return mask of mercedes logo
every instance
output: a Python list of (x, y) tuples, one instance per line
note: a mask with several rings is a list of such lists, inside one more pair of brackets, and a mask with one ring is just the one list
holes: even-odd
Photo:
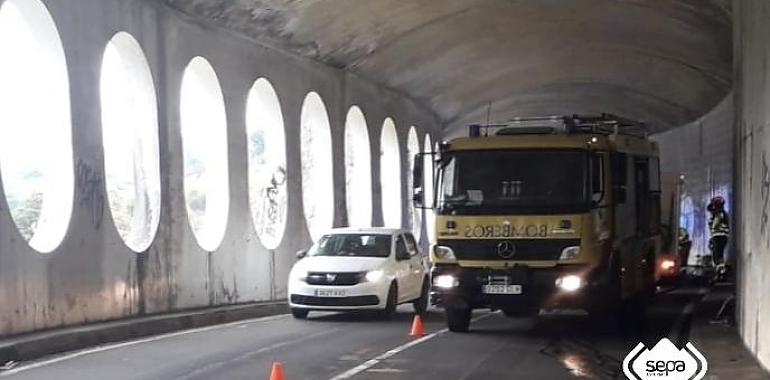
[(509, 241), (502, 241), (497, 246), (497, 252), (499, 256), (505, 259), (510, 259), (515, 255), (516, 251), (516, 247), (513, 242)]
[(336, 280), (337, 276), (338, 275), (334, 274), (329, 273), (331, 274), (326, 274), (326, 279), (327, 283), (332, 283)]

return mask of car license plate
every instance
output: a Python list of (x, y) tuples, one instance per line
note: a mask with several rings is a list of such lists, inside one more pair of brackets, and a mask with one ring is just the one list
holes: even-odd
[(518, 295), (522, 294), (522, 285), (483, 285), (483, 293), (488, 294), (503, 294)]
[(345, 297), (346, 293), (344, 289), (316, 289), (314, 294), (318, 297)]

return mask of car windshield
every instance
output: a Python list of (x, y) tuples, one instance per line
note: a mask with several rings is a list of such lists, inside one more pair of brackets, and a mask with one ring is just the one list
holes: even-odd
[(391, 236), (380, 234), (333, 234), (324, 236), (310, 249), (309, 256), (328, 256), (351, 257), (377, 257), (384, 258), (389, 256), (391, 248)]
[(589, 206), (587, 194), (587, 151), (577, 149), (539, 150), (520, 149), (514, 150), (460, 151), (444, 155), (440, 169), (441, 181), (439, 199), (439, 210), (444, 213), (525, 213), (542, 214), (578, 212)]

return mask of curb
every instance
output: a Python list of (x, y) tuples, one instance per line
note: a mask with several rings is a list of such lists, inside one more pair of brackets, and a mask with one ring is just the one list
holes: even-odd
[(77, 350), (100, 345), (183, 330), (287, 313), (289, 309), (286, 302), (271, 302), (248, 304), (149, 316), (86, 325), (31, 333), (0, 340), (0, 367), (5, 363), (27, 361), (58, 353)]
[(752, 380), (770, 380), (770, 374), (760, 364), (753, 353), (748, 350), (735, 327), (733, 319), (733, 311), (730, 307), (730, 297), (734, 295), (734, 289), (724, 285), (716, 285), (705, 295), (694, 316), (691, 327), (690, 339), (707, 359), (709, 367), (706, 379), (715, 380), (727, 380), (731, 379)]

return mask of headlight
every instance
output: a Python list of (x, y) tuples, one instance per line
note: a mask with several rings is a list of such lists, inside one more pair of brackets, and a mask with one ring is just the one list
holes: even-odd
[(560, 278), (556, 280), (556, 286), (564, 291), (569, 292), (573, 292), (578, 290), (583, 287), (583, 282), (582, 278), (576, 275), (569, 275)]
[(302, 281), (302, 282), (306, 281), (307, 277), (307, 272), (305, 271), (296, 270), (291, 272), (290, 278), (293, 280), (298, 281)]
[(578, 246), (574, 246), (570, 247), (564, 248), (560, 256), (559, 260), (563, 261), (570, 260), (574, 259), (579, 256), (580, 252), (580, 247)]
[(380, 280), (383, 276), (385, 271), (381, 270), (373, 270), (375, 271), (370, 271), (366, 273), (365, 277), (368, 282), (376, 282)]
[(455, 276), (451, 275), (439, 275), (433, 279), (434, 286), (445, 289), (454, 288), (459, 285), (459, 280)]
[(436, 259), (442, 261), (456, 261), (456, 257), (452, 248), (445, 246), (435, 245), (433, 251)]
[(676, 267), (676, 263), (674, 260), (666, 259), (661, 262), (661, 269), (668, 271)]

